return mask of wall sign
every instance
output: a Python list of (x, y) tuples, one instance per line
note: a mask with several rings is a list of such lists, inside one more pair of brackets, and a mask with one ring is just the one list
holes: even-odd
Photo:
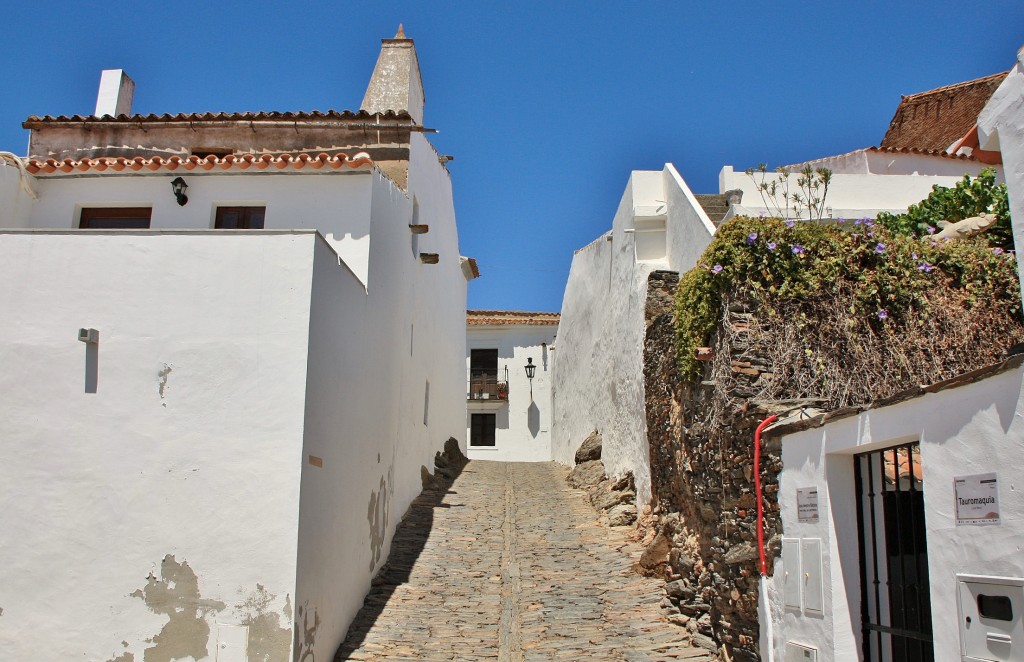
[(818, 487), (797, 488), (797, 500), (798, 522), (815, 523), (819, 522), (818, 497)]
[(998, 501), (997, 478), (996, 472), (966, 476), (954, 477), (956, 525), (1000, 525), (1000, 519)]

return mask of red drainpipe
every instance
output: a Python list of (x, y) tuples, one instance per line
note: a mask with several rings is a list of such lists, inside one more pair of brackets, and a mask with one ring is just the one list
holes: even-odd
[(761, 432), (769, 425), (777, 420), (777, 416), (772, 415), (761, 421), (756, 430), (754, 440), (754, 474), (757, 503), (757, 538), (760, 566), (760, 572), (761, 576), (767, 576), (766, 556), (764, 542), (764, 518), (760, 471)]

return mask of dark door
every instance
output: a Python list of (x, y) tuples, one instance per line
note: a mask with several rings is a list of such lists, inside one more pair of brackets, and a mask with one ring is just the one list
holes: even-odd
[(914, 443), (857, 455), (855, 461), (860, 562), (863, 653), (865, 662), (930, 662), (934, 660), (932, 636), (923, 486), (919, 443)]

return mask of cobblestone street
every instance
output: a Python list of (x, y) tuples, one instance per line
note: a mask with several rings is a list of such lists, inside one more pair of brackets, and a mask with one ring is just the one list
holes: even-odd
[(388, 564), (376, 581), (335, 660), (587, 660), (713, 660), (705, 650), (691, 647), (686, 629), (670, 624), (662, 614), (663, 582), (638, 576), (630, 568), (642, 550), (626, 539), (627, 528), (604, 527), (584, 494), (566, 485), (566, 469), (552, 463), (507, 463), (471, 461), (448, 489), (428, 489), (417, 499), (397, 531)]

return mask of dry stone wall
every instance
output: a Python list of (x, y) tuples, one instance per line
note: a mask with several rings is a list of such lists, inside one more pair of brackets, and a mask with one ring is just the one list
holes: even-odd
[[(736, 305), (728, 311), (728, 343), (720, 342), (715, 349), (719, 354), (700, 385), (684, 383), (677, 370), (675, 339), (675, 292), (679, 274), (657, 270), (649, 276), (644, 357), (644, 371), (652, 492), (651, 512), (639, 516), (651, 542), (642, 564), (646, 572), (664, 577), (667, 595), (679, 613), (673, 620), (689, 628), (695, 641), (715, 650), (726, 648), (730, 660), (741, 662), (759, 660), (758, 585), (758, 554), (756, 538), (756, 502), (753, 477), (753, 435), (758, 422), (768, 414), (751, 399), (769, 362), (758, 357), (758, 349), (744, 338), (754, 313)], [(765, 531), (769, 563), (779, 552), (781, 533), (777, 496), (781, 460), (779, 442), (763, 446), (761, 469), (765, 501)]]

